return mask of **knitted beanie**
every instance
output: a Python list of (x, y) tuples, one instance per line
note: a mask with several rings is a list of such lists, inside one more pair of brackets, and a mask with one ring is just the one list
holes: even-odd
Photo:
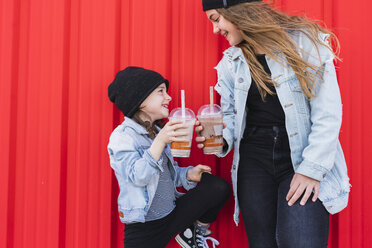
[(226, 8), (231, 6), (234, 5), (245, 2), (251, 2), (262, 1), (260, 0), (203, 0), (202, 3), (203, 7), (203, 11), (206, 11), (211, 9)]
[(154, 71), (145, 69), (140, 67), (128, 67), (119, 72), (118, 72), (113, 82), (109, 85), (108, 90), (108, 94), (109, 98), (119, 109), (124, 115), (130, 118), (134, 115), (139, 108), (142, 103), (157, 87), (163, 83), (165, 83), (168, 91), (169, 86), (169, 82), (165, 79), (158, 73)]

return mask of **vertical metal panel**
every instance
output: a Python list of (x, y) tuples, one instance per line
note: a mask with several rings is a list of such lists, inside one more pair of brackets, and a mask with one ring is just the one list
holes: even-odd
[(112, 124), (112, 105), (107, 102), (106, 83), (114, 74), (118, 67), (117, 42), (119, 31), (117, 6), (120, 1), (81, 1), (73, 3), (69, 1), (1, 1), (1, 103), (2, 107), (1, 142), (1, 232), (0, 247), (109, 247), (111, 240), (111, 171), (108, 165), (106, 146)]
[[(0, 116), (0, 169), (0, 247), (123, 247), (123, 226), (117, 216), (117, 183), (109, 164), (106, 147), (110, 133), (123, 118), (107, 99), (107, 87), (118, 70), (129, 65), (141, 66), (159, 71), (170, 80), (171, 108), (178, 107), (180, 103), (179, 90), (186, 89), (186, 105), (196, 112), (200, 106), (208, 102), (208, 87), (216, 83), (216, 73), (213, 68), (218, 62), (228, 45), (224, 39), (213, 35), (211, 26), (201, 9), (201, 0), (161, 0), (153, 1), (117, 0), (95, 1), (0, 0)], [(372, 205), (369, 195), (372, 185), (371, 155), (371, 98), (368, 94), (372, 91), (368, 73), (372, 53), (368, 46), (372, 35), (368, 30), (372, 18), (369, 12), (372, 8), (372, 2), (358, 0), (353, 2), (322, 0), (310, 1), (276, 0), (277, 7), (285, 11), (303, 11), (309, 17), (322, 21), (339, 36), (341, 44), (341, 56), (344, 61), (336, 64), (344, 107), (344, 119), (340, 136), (347, 160), (353, 187), (348, 208), (341, 213), (332, 217), (330, 247), (367, 247), (371, 243)], [(217, 222), (212, 225), (214, 236), (221, 241), (220, 247), (248, 247), (243, 225), (235, 226), (232, 220), (233, 202), (232, 197), (223, 209)], [(181, 165), (201, 163), (211, 165), (214, 173), (230, 181), (230, 167), (233, 156), (221, 159), (205, 155), (193, 145), (191, 159), (177, 159)], [(167, 247), (178, 247), (173, 240)]]
[[(10, 155), (10, 151), (14, 146), (14, 142), (10, 135), (14, 129), (10, 123), (15, 121), (15, 116), (12, 110), (15, 106), (15, 102), (12, 99), (12, 92), (14, 92), (15, 85), (10, 83), (14, 78), (15, 72), (14, 59), (12, 59), (14, 55), (14, 51), (18, 44), (12, 41), (17, 37), (18, 34), (16, 26), (18, 24), (14, 22), (14, 11), (16, 3), (9, 1), (1, 1), (0, 4), (0, 85), (0, 114), (1, 118), (0, 139), (0, 164), (1, 168), (0, 179), (0, 246), (4, 246), (8, 242), (9, 236), (12, 236), (12, 232), (6, 232), (8, 228), (13, 229), (12, 221), (14, 204), (13, 198), (14, 196), (14, 188), (11, 180), (14, 176), (14, 169), (9, 166), (13, 159)], [(13, 22), (15, 27), (13, 29), (12, 26)]]
[(341, 81), (340, 83), (343, 96), (344, 112), (344, 120), (343, 131), (341, 134), (341, 139), (344, 145), (345, 154), (350, 172), (352, 188), (349, 206), (347, 210), (340, 214), (339, 219), (339, 247), (370, 247), (372, 242), (371, 231), (372, 220), (371, 211), (372, 204), (370, 196), (369, 198), (372, 183), (370, 179), (372, 173), (370, 165), (372, 161), (370, 152), (371, 148), (372, 133), (370, 129), (372, 123), (371, 112), (372, 103), (371, 98), (368, 94), (372, 90), (371, 81), (369, 77), (370, 63), (369, 59), (372, 54), (371, 49), (369, 48), (372, 36), (369, 25), (372, 21), (372, 17), (369, 13), (372, 8), (372, 3), (369, 1), (355, 2), (343, 1), (338, 1), (335, 5), (334, 13), (335, 27), (340, 38), (341, 43), (343, 47), (341, 56), (344, 60), (340, 65), (339, 74)]
[(113, 77), (117, 66), (118, 58), (116, 40), (118, 36), (118, 13), (116, 9), (120, 1), (71, 1), (68, 16), (69, 27), (67, 31), (69, 35), (68, 41), (68, 63), (67, 72), (68, 82), (66, 105), (67, 103), (66, 116), (67, 139), (66, 154), (65, 189), (65, 224), (64, 237), (60, 237), (62, 247), (109, 247), (111, 243), (111, 187), (112, 173), (108, 166), (108, 162), (106, 146), (112, 125), (112, 106), (107, 100), (107, 80)]

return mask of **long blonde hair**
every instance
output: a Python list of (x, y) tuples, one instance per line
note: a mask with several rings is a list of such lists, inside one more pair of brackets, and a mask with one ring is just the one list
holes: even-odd
[[(256, 83), (263, 100), (267, 94), (274, 95), (275, 93), (270, 89), (270, 85), (275, 85), (275, 82), (265, 72), (263, 68), (256, 58), (255, 51), (262, 51), (268, 56), (287, 68), (295, 72), (303, 92), (308, 99), (315, 97), (315, 88), (317, 79), (322, 79), (322, 74), (323, 68), (309, 63), (300, 56), (299, 52), (310, 53), (301, 49), (288, 34), (292, 32), (301, 32), (306, 35), (317, 49), (318, 56), (320, 56), (318, 46), (324, 44), (319, 38), (319, 32), (325, 33), (330, 35), (331, 42), (335, 44), (335, 53), (330, 47), (326, 46), (334, 55), (336, 59), (339, 59), (337, 55), (339, 51), (339, 42), (336, 36), (330, 31), (322, 27), (318, 24), (310, 21), (303, 17), (287, 14), (274, 9), (267, 3), (258, 1), (254, 2), (241, 3), (227, 8), (215, 9), (223, 17), (237, 26), (241, 33), (244, 41), (237, 46), (241, 48), (248, 64), (250, 68), (252, 78)], [(277, 54), (284, 55), (286, 61)]]

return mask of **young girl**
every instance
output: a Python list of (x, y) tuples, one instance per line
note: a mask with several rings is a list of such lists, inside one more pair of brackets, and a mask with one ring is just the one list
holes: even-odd
[[(329, 213), (337, 213), (347, 206), (349, 191), (349, 181), (344, 157), (338, 138), (342, 115), (340, 95), (333, 59), (337, 57), (330, 47), (327, 40), (329, 36), (338, 44), (337, 38), (329, 31), (299, 16), (290, 16), (271, 8), (269, 4), (256, 0), (203, 0), (203, 8), (207, 17), (213, 23), (213, 32), (224, 36), (232, 47), (226, 50), (222, 59), (217, 67), (218, 81), (215, 88), (221, 96), (221, 103), (225, 116), (224, 121), (227, 125), (223, 133), (225, 148), (221, 156), (226, 156), (234, 146), (234, 155), (232, 167), (232, 176), (235, 205), (234, 221), (238, 224), (239, 210), (241, 210), (250, 248), (261, 247), (301, 247), (314, 248), (327, 247), (329, 228)], [(197, 142), (203, 142), (205, 137), (196, 137)], [(195, 130), (199, 132), (203, 129), (199, 125)]]
[[(184, 132), (175, 132), (175, 130), (186, 127), (181, 121), (175, 122), (169, 122), (161, 129), (161, 120), (168, 117), (169, 112), (168, 108), (171, 98), (167, 93), (169, 82), (156, 72), (137, 67), (128, 67), (117, 74), (115, 79), (108, 88), (109, 97), (123, 113), (125, 117), (124, 122), (115, 129), (111, 135), (108, 147), (111, 166), (114, 170), (120, 187), (118, 201), (119, 217), (125, 225), (124, 248), (145, 248), (152, 247), (156, 248), (165, 247), (170, 240), (180, 232), (176, 239), (182, 246), (187, 248), (208, 247), (206, 241), (211, 240), (214, 245), (219, 243), (214, 239), (209, 237), (204, 237), (209, 224), (216, 220), (218, 212), (227, 199), (230, 193), (229, 184), (223, 179), (210, 174), (211, 168), (204, 165), (184, 167), (179, 167), (172, 157), (169, 144), (173, 141), (183, 141), (180, 137), (188, 134)], [(175, 189), (181, 185), (187, 190), (194, 189), (185, 194), (181, 194)], [(201, 183), (195, 188), (197, 182)]]

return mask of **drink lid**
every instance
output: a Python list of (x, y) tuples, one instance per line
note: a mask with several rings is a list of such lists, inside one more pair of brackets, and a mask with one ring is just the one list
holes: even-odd
[(189, 108), (185, 108), (184, 118), (182, 115), (182, 108), (179, 107), (172, 110), (169, 116), (169, 119), (173, 118), (176, 119), (193, 120), (195, 120), (195, 116), (194, 112), (190, 109)]
[(198, 111), (198, 118), (203, 118), (218, 117), (222, 115), (223, 115), (223, 113), (219, 105), (215, 104), (214, 104), (211, 109), (211, 105), (209, 104), (208, 104), (200, 107)]

